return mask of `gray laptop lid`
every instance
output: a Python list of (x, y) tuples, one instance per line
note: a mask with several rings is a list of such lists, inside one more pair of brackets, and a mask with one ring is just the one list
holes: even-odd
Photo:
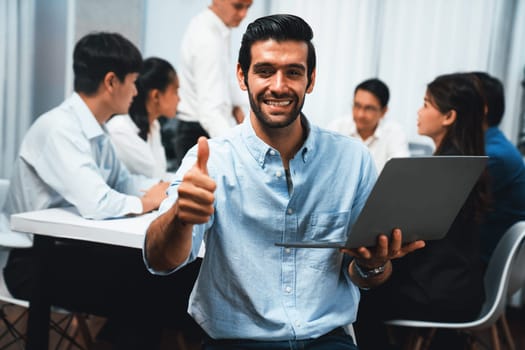
[(403, 236), (403, 242), (410, 242), (416, 240), (429, 240), (440, 239), (444, 237), (484, 169), (488, 156), (432, 156), (428, 157), (394, 158), (388, 161), (383, 169), (362, 210), (351, 230), (346, 242), (309, 241), (299, 242), (279, 242), (275, 245), (288, 247), (335, 248), (340, 247), (355, 248), (363, 246), (375, 246), (378, 235), (382, 233), (389, 236), (394, 228), (401, 228)]

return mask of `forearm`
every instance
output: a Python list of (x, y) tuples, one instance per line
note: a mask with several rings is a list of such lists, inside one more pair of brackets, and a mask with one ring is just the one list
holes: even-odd
[[(348, 272), (351, 279), (359, 288), (366, 289), (373, 288), (378, 286), (382, 284), (388, 280), (392, 273), (392, 265), (390, 260), (387, 261), (384, 266), (384, 271), (378, 274), (366, 277), (363, 277), (357, 270), (356, 265), (356, 261), (354, 258), (348, 266)], [(370, 270), (372, 268), (366, 268), (366, 270)], [(362, 271), (365, 267), (361, 267)]]
[(186, 261), (191, 251), (192, 245), (192, 231), (193, 225), (182, 222), (178, 217), (178, 205), (176, 202), (168, 211), (160, 216), (151, 223), (146, 233), (146, 245), (145, 243), (146, 256), (149, 264), (154, 270), (161, 271), (166, 271), (174, 269)]
[(140, 197), (140, 198), (142, 205), (142, 214), (148, 213), (149, 212), (158, 208), (158, 205), (153, 198), (150, 198), (143, 196), (144, 197)]

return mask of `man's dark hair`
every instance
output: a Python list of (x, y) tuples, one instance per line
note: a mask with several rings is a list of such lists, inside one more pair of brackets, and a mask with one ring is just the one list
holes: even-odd
[(487, 111), (486, 114), (486, 119), (489, 126), (498, 126), (500, 123), (503, 117), (505, 109), (504, 88), (500, 80), (484, 72), (473, 72), (472, 74), (479, 79), (484, 97)]
[(373, 94), (379, 101), (382, 108), (386, 107), (388, 103), (389, 99), (389, 90), (386, 84), (380, 80), (376, 78), (372, 78), (362, 82), (356, 87), (354, 91), (354, 96), (358, 90), (364, 90), (369, 92)]
[(74, 91), (81, 92), (90, 95), (94, 94), (107, 73), (114, 72), (120, 81), (124, 81), (126, 74), (138, 72), (142, 66), (142, 57), (135, 45), (121, 35), (117, 33), (97, 32), (88, 34), (79, 40), (75, 46), (73, 57), (74, 85)]
[(272, 39), (279, 42), (289, 40), (305, 42), (308, 46), (307, 63), (308, 86), (311, 82), (311, 76), (316, 64), (316, 58), (315, 49), (311, 41), (313, 37), (313, 32), (310, 26), (301, 18), (295, 15), (283, 14), (278, 14), (259, 18), (248, 25), (247, 29), (243, 36), (239, 52), (238, 61), (244, 74), (246, 84), (251, 61), (251, 47), (255, 42), (265, 40)]

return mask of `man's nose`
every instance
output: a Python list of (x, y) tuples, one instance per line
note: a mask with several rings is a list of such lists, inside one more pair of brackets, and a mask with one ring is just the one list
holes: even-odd
[(365, 113), (364, 108), (360, 107), (354, 107), (353, 113), (355, 118), (357, 118), (362, 119), (365, 115)]
[(284, 73), (280, 71), (277, 71), (274, 75), (272, 79), (271, 86), (271, 90), (277, 93), (286, 91), (287, 85), (287, 81), (286, 77)]

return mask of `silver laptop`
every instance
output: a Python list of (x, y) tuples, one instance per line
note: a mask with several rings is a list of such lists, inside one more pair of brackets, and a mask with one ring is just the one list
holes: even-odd
[(351, 229), (346, 242), (312, 241), (288, 242), (277, 242), (277, 246), (303, 248), (355, 248), (363, 246), (375, 246), (378, 234), (385, 234), (389, 236), (394, 228), (401, 228), (404, 242), (409, 242), (417, 240), (431, 240), (440, 239), (444, 237), (484, 169), (488, 156), (433, 156), (428, 157), (394, 158), (386, 163), (359, 216)]

